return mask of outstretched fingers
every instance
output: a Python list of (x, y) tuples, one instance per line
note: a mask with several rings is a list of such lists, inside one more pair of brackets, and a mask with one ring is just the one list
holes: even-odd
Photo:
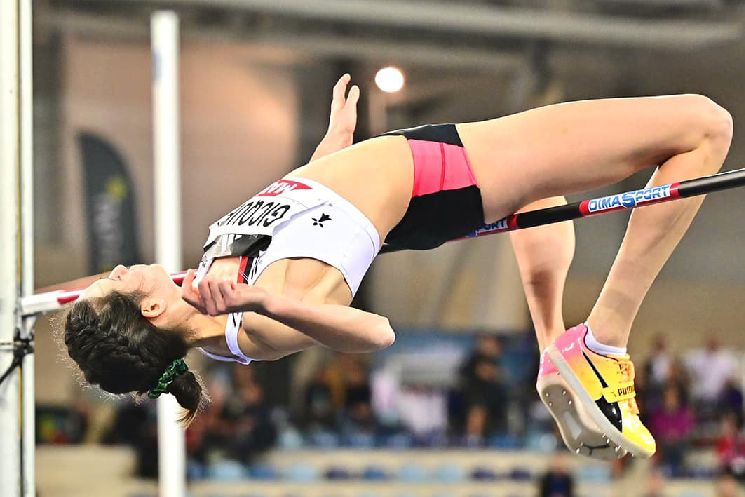
[(213, 316), (238, 312), (255, 311), (262, 312), (268, 294), (264, 289), (245, 284), (241, 284), (231, 281), (221, 281), (206, 276), (195, 286), (195, 274), (194, 270), (189, 270), (185, 276), (182, 285), (182, 298), (201, 313)]
[(182, 296), (183, 300), (190, 304), (202, 313), (206, 313), (206, 309), (199, 293), (197, 289), (195, 289), (194, 284), (196, 274), (193, 269), (189, 269), (186, 274), (182, 283)]

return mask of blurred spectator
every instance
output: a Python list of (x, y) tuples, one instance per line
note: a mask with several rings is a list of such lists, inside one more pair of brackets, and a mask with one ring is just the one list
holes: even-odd
[(442, 389), (422, 386), (404, 384), (398, 393), (397, 400), (401, 424), (422, 443), (429, 445), (440, 443), (447, 428), (447, 399)]
[(730, 378), (726, 381), (719, 398), (719, 413), (724, 414), (730, 413), (736, 416), (739, 424), (743, 419), (744, 400), (742, 390), (734, 378)]
[(676, 388), (681, 405), (686, 406), (690, 406), (690, 377), (681, 359), (676, 356), (672, 356), (667, 366), (667, 373), (666, 378), (662, 383), (650, 382), (648, 377), (645, 378), (644, 373), (649, 374), (649, 369), (646, 368), (641, 371), (642, 375), (637, 375), (636, 384), (638, 393), (641, 387), (641, 395), (637, 393), (637, 397), (641, 402), (640, 409), (645, 421), (649, 421), (649, 414), (659, 409), (663, 408), (665, 388)]
[(716, 450), (719, 460), (720, 467), (724, 470), (738, 476), (741, 480), (745, 480), (745, 437), (742, 433), (742, 423), (741, 418), (732, 413), (727, 413), (722, 417), (721, 424), (721, 434), (719, 438), (716, 442)]
[(124, 400), (118, 408), (112, 425), (101, 441), (105, 444), (123, 444), (135, 446), (139, 437), (143, 425), (148, 422), (148, 412), (144, 405), (137, 404), (134, 398)]
[(219, 417), (223, 425), (223, 432), (226, 436), (225, 445), (228, 455), (236, 460), (248, 463), (257, 455), (273, 446), (277, 436), (277, 431), (270, 419), (269, 410), (264, 401), (263, 388), (255, 381), (251, 368), (243, 366), (234, 366), (234, 376), (235, 392), (227, 396), (221, 413)]
[(186, 448), (187, 454), (191, 461), (195, 461), (206, 465), (211, 452), (220, 447), (229, 430), (224, 424), (220, 417), (223, 410), (226, 396), (232, 395), (232, 386), (224, 374), (216, 374), (216, 372), (222, 373), (226, 370), (219, 366), (205, 374), (204, 379), (210, 393), (210, 403), (200, 415), (196, 417), (186, 431)]
[(732, 351), (721, 347), (718, 337), (710, 336), (707, 340), (704, 348), (694, 350), (687, 356), (687, 363), (693, 380), (692, 389), (692, 395), (697, 407), (706, 412), (716, 408), (716, 403), (727, 381), (737, 373), (738, 363)]
[(653, 469), (650, 474), (648, 482), (646, 491), (643, 495), (643, 497), (665, 497), (666, 495), (664, 491), (666, 483), (665, 478), (663, 472), (657, 469)]
[(673, 475), (680, 475), (683, 469), (685, 452), (689, 444), (689, 438), (694, 426), (694, 418), (692, 410), (681, 402), (679, 390), (673, 385), (667, 385), (663, 393), (663, 405), (650, 413), (650, 428), (658, 443), (658, 457), (663, 467)]
[(317, 372), (314, 378), (307, 386), (304, 395), (304, 404), (303, 408), (304, 414), (303, 424), (305, 429), (310, 431), (329, 430), (334, 429), (336, 418), (336, 411), (330, 379), (331, 371), (327, 365), (323, 365)]
[(668, 349), (665, 335), (657, 333), (653, 339), (652, 350), (650, 356), (647, 361), (644, 368), (648, 376), (650, 383), (659, 385), (665, 383), (668, 379), (671, 365), (673, 358)]
[(345, 378), (343, 420), (344, 427), (347, 431), (371, 433), (375, 431), (376, 423), (371, 404), (372, 395), (368, 369), (357, 357), (348, 361), (345, 366)]
[(130, 445), (136, 452), (136, 463), (135, 474), (141, 478), (157, 478), (158, 472), (158, 462), (157, 457), (158, 447), (156, 409), (156, 404), (151, 402), (139, 405), (133, 398), (129, 398), (118, 408), (113, 424), (108, 432), (104, 437), (104, 443), (123, 444)]
[(668, 376), (665, 385), (673, 387), (677, 389), (682, 404), (688, 406), (690, 402), (691, 388), (691, 378), (681, 358), (677, 356), (672, 357), (669, 367)]
[(202, 414), (196, 418), (187, 431), (187, 452), (191, 460), (205, 464), (216, 458), (226, 457), (240, 462), (249, 463), (259, 454), (273, 446), (278, 433), (269, 416), (269, 410), (264, 401), (263, 390), (254, 377), (252, 368), (244, 366), (233, 366), (231, 370), (232, 376), (232, 384), (222, 385), (218, 378), (207, 378), (212, 396), (212, 402)]
[(575, 497), (575, 485), (574, 478), (569, 469), (568, 454), (563, 451), (554, 454), (552, 458), (548, 470), (539, 479), (539, 497)]
[(640, 412), (639, 416), (643, 423), (648, 426), (649, 422), (648, 415), (656, 405), (655, 398), (657, 394), (657, 388), (651, 385), (649, 379), (649, 368), (644, 367), (636, 371), (634, 382), (635, 384), (636, 402)]
[(506, 428), (506, 412), (508, 393), (501, 364), (502, 349), (499, 340), (494, 335), (482, 335), (478, 338), (476, 348), (460, 367), (461, 385), (466, 413), (466, 436), (469, 442), (477, 442), (493, 432), (503, 432)]

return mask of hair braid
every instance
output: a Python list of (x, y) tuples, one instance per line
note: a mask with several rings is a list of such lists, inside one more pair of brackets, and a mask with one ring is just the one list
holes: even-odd
[[(137, 295), (128, 295), (118, 292), (112, 292), (104, 297), (91, 300), (81, 300), (76, 302), (66, 317), (64, 339), (70, 356), (79, 366), (87, 382), (98, 385), (104, 390), (117, 394), (132, 392), (143, 394), (156, 386), (160, 377), (173, 361), (185, 357), (188, 347), (181, 333), (170, 330), (159, 330), (141, 314)], [(207, 400), (198, 377), (188, 370), (171, 383), (167, 390), (174, 395), (182, 406), (188, 411), (182, 419), (187, 422), (192, 419)]]

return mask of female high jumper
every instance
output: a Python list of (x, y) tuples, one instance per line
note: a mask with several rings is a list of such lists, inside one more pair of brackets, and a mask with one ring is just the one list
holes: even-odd
[[(181, 289), (159, 265), (116, 267), (109, 276), (90, 285), (66, 315), (64, 336), (68, 351), (88, 381), (111, 393), (172, 394), (187, 411), (185, 421), (192, 420), (207, 398), (197, 377), (182, 360), (193, 346), (215, 359), (247, 364), (254, 360), (274, 360), (318, 344), (340, 352), (364, 353), (387, 347), (394, 341), (394, 332), (386, 317), (348, 307), (364, 275), (384, 243), (398, 249), (431, 249), (517, 211), (563, 205), (565, 195), (615, 183), (645, 168), (654, 168), (648, 187), (714, 174), (722, 166), (732, 138), (732, 119), (728, 112), (704, 96), (686, 95), (580, 101), (547, 106), (488, 121), (424, 126), (393, 132), (352, 145), (359, 89), (354, 85), (347, 96), (348, 74), (334, 86), (329, 130), (309, 162), (264, 189), (211, 225), (199, 270), (188, 272)], [(570, 451), (595, 457), (652, 456), (656, 441), (640, 421), (634, 395), (634, 368), (625, 350), (631, 327), (643, 298), (700, 207), (703, 196), (634, 211), (604, 287), (586, 321), (566, 331), (561, 312), (564, 283), (574, 250), (573, 224), (567, 222), (510, 233), (542, 356), (536, 387), (541, 398), (553, 416)]]

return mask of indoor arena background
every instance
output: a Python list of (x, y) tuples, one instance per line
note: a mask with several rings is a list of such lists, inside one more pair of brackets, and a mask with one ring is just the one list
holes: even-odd
[[(362, 89), (357, 140), (391, 129), (424, 123), (480, 120), (566, 100), (676, 93), (703, 93), (731, 111), (736, 132), (725, 170), (745, 166), (745, 3), (738, 0), (334, 0), (183, 0), (179, 1), (41, 0), (34, 4), (36, 286), (40, 287), (102, 271), (110, 260), (152, 262), (154, 258), (150, 12), (161, 7), (173, 8), (181, 18), (180, 77), (183, 240), (185, 266), (196, 266), (209, 223), (276, 178), (307, 161), (327, 127), (332, 85), (346, 71)], [(745, 192), (732, 190), (711, 195), (646, 299), (632, 333), (630, 349), (637, 366), (637, 397), (661, 449), (654, 460), (602, 463), (569, 455), (556, 437), (552, 421), (534, 393), (538, 351), (507, 236), (450, 244), (432, 252), (389, 254), (376, 260), (356, 304), (389, 317), (399, 336), (392, 348), (372, 355), (343, 355), (317, 349), (274, 362), (230, 367), (192, 354), (188, 363), (203, 374), (212, 396), (212, 406), (187, 431), (189, 493), (196, 497), (402, 497), (406, 496), (471, 497), (731, 497), (745, 478), (745, 434), (742, 429), (745, 356)], [(83, 389), (53, 339), (54, 316), (37, 327), (37, 466), (39, 496), (155, 496), (157, 468), (154, 404), (106, 397), (94, 389)], [(586, 318), (623, 235), (627, 214), (614, 214), (576, 223), (577, 250), (567, 286), (564, 311), (568, 325)], [(383, 93), (373, 81), (377, 70), (392, 65), (401, 69), (406, 83), (398, 93)], [(605, 191), (622, 191), (644, 184), (641, 175)], [(571, 479), (575, 493), (560, 490)], [(109, 178), (94, 188), (96, 176)]]

